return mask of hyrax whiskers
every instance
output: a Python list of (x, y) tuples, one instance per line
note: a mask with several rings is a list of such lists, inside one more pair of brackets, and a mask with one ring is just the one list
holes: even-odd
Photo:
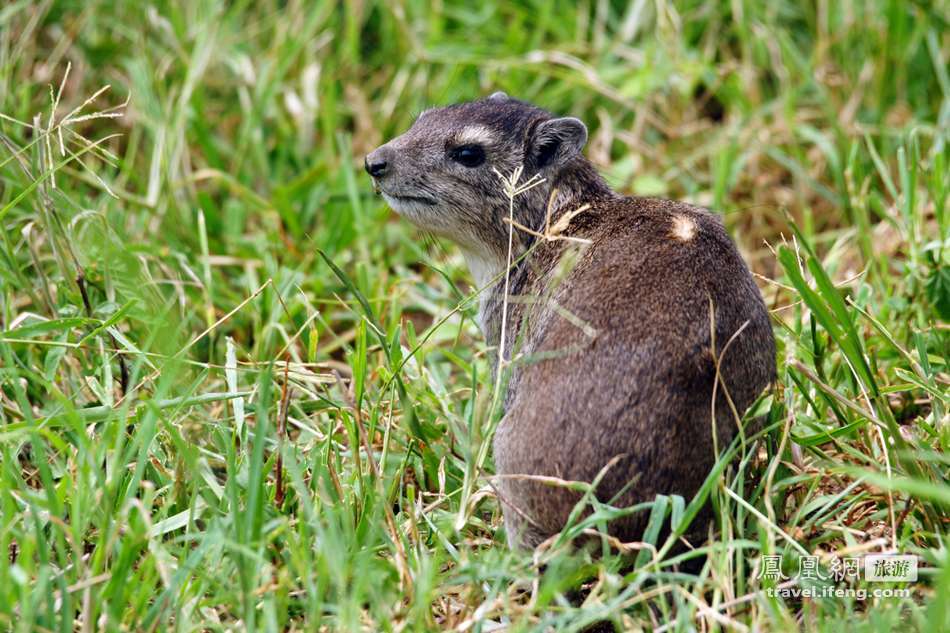
[[(713, 445), (726, 446), (738, 431), (734, 409), (741, 415), (775, 377), (775, 346), (767, 311), (749, 271), (716, 214), (676, 201), (622, 196), (611, 190), (581, 152), (587, 138), (586, 126), (576, 118), (560, 117), (499, 92), (487, 99), (426, 111), (408, 131), (367, 155), (365, 165), (380, 193), (394, 210), (419, 227), (459, 244), (479, 287), (504, 277), (508, 259), (509, 199), (498, 177), (522, 169), (525, 179), (537, 174), (544, 183), (514, 198), (513, 220), (529, 230), (514, 229), (515, 264), (509, 274), (509, 302), (503, 300), (505, 284), (497, 280), (482, 293), (479, 312), (481, 327), (490, 345), (502, 343), (512, 362), (504, 413), (494, 439), (494, 456), (509, 541), (530, 548), (561, 530), (580, 497), (577, 492), (510, 475), (536, 475), (591, 482), (613, 460), (596, 490), (598, 498), (621, 508), (654, 499), (657, 494), (678, 494), (690, 501), (718, 458)], [(640, 540), (648, 517), (642, 511), (610, 523), (608, 530), (623, 541)], [(563, 234), (577, 240), (543, 239), (544, 226), (588, 204), (588, 208), (572, 217)], [(717, 357), (721, 379), (713, 406)], [(505, 331), (501, 329), (503, 305), (508, 309)], [(566, 253), (574, 253), (572, 266), (563, 265)]]

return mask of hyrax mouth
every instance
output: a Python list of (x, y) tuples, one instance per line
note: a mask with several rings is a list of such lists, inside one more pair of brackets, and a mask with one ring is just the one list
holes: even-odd
[(377, 188), (377, 192), (382, 194), (390, 203), (412, 203), (423, 204), (433, 206), (437, 204), (436, 200), (429, 197), (397, 194), (381, 190)]

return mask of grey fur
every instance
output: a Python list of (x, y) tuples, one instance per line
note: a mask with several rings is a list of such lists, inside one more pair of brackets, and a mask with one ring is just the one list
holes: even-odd
[[(505, 349), (514, 353), (503, 418), (494, 437), (495, 461), (507, 529), (513, 544), (533, 547), (561, 529), (579, 498), (575, 492), (505, 475), (539, 475), (590, 482), (615, 456), (619, 458), (597, 488), (598, 498), (622, 506), (652, 500), (658, 493), (693, 497), (715, 461), (711, 404), (718, 357), (722, 382), (715, 403), (716, 439), (721, 450), (738, 430), (725, 391), (741, 415), (775, 377), (775, 346), (767, 311), (749, 272), (718, 217), (705, 210), (675, 201), (620, 196), (611, 190), (580, 151), (587, 137), (585, 124), (574, 118), (558, 118), (526, 102), (493, 97), (428, 111), (405, 133), (367, 156), (377, 187), (394, 209), (417, 225), (458, 242), (482, 283), (505, 270), (508, 239), (508, 201), (495, 170), (506, 175), (523, 166), (526, 178), (537, 173), (546, 181), (515, 200), (514, 219), (533, 230), (543, 230), (549, 197), (556, 190), (551, 221), (588, 203), (591, 208), (573, 217), (565, 234), (589, 241), (585, 246), (562, 240), (539, 242), (530, 233), (515, 231), (515, 257), (530, 248), (530, 254), (511, 271)], [(481, 328), (490, 344), (500, 344), (503, 283), (494, 283), (483, 294), (480, 307)], [(468, 168), (454, 160), (458, 138), (484, 138), (485, 164)], [(640, 540), (648, 516), (639, 513), (613, 522), (607, 529), (623, 540)], [(704, 518), (694, 523), (695, 534), (702, 534)], [(709, 326), (712, 305), (715, 327)]]

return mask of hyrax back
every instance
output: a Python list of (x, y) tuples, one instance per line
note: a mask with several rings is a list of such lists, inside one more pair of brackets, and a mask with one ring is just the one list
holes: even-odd
[[(504, 340), (511, 369), (504, 415), (494, 438), (495, 462), (509, 540), (531, 548), (561, 530), (580, 494), (517, 475), (535, 475), (590, 482), (614, 459), (597, 489), (598, 498), (621, 508), (652, 499), (658, 494), (679, 494), (689, 501), (710, 471), (720, 451), (738, 431), (735, 410), (740, 416), (775, 376), (775, 346), (766, 308), (747, 268), (718, 218), (705, 210), (668, 200), (622, 197), (611, 191), (581, 153), (587, 130), (576, 118), (555, 118), (537, 107), (500, 95), (425, 113), (407, 133), (371, 153), (365, 162), (379, 189), (394, 209), (422, 227), (459, 242), (479, 285), (487, 286), (480, 305), (481, 328), (492, 345)], [(509, 273), (509, 302), (503, 297), (508, 241), (508, 202), (495, 171), (508, 175), (519, 168), (545, 182), (515, 199), (514, 220), (531, 231), (515, 231), (514, 257), (528, 253)], [(647, 516), (639, 512), (614, 522), (608, 529), (623, 541), (640, 540)], [(573, 216), (566, 230), (551, 241), (535, 235), (586, 204), (590, 207)], [(505, 303), (508, 311), (505, 332), (500, 331)], [(720, 378), (714, 402), (717, 358)]]

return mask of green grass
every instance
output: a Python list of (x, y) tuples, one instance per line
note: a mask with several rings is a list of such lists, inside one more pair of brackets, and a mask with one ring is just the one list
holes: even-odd
[[(950, 317), (950, 76), (950, 7), (945, 0), (732, 1), (440, 2), (165, 2), (18, 0), (0, 9), (0, 630), (432, 630), (575, 630), (607, 618), (620, 630), (763, 629), (947, 630), (950, 626), (948, 321)], [(719, 210), (756, 273), (773, 315), (779, 347), (779, 382), (754, 411), (765, 416), (765, 429), (728, 448), (698, 499), (658, 498), (643, 550), (572, 553), (563, 539), (540, 552), (509, 551), (497, 501), (489, 484), (492, 381), (465, 266), (454, 247), (425, 239), (386, 209), (361, 171), (361, 155), (403, 129), (427, 106), (482, 96), (498, 89), (586, 121), (592, 133), (587, 152), (620, 191), (687, 199)], [(794, 576), (803, 556), (860, 555), (889, 549), (920, 556), (921, 572), (908, 597), (794, 599), (768, 596), (776, 581), (761, 577), (763, 555), (782, 555), (785, 575)], [(681, 527), (705, 499), (717, 517), (700, 569), (684, 572), (681, 555), (655, 537), (664, 521)], [(596, 529), (616, 510), (594, 502), (594, 513), (566, 530)]]

